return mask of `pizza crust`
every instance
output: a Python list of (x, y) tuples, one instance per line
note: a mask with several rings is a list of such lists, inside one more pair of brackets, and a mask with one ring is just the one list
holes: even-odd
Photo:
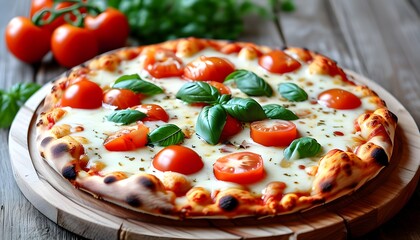
[[(240, 186), (225, 188), (212, 192), (202, 187), (197, 187), (182, 174), (167, 172), (160, 178), (148, 173), (131, 174), (119, 171), (103, 175), (97, 175), (104, 166), (87, 164), (89, 160), (85, 153), (84, 146), (90, 139), (71, 136), (78, 131), (83, 131), (82, 126), (74, 127), (64, 124), (55, 124), (67, 115), (65, 108), (58, 107), (64, 90), (78, 77), (93, 74), (98, 70), (116, 72), (122, 61), (134, 59), (144, 52), (164, 48), (173, 51), (180, 57), (190, 57), (207, 47), (212, 47), (225, 54), (237, 54), (239, 59), (254, 60), (263, 54), (269, 52), (270, 48), (249, 43), (229, 43), (231, 42), (189, 38), (170, 41), (161, 44), (123, 49), (97, 57), (85, 65), (70, 70), (67, 76), (61, 78), (54, 83), (51, 93), (47, 95), (37, 125), (38, 130), (37, 143), (41, 156), (63, 176), (75, 186), (95, 196), (136, 211), (172, 218), (199, 218), (208, 217), (231, 218), (247, 216), (270, 216), (295, 212), (322, 203), (328, 202), (356, 190), (378, 174), (380, 170), (388, 164), (391, 158), (397, 121), (397, 117), (386, 108), (384, 101), (366, 86), (356, 86), (358, 93), (378, 106), (377, 110), (363, 114), (355, 120), (354, 131), (359, 133), (360, 138), (355, 140), (355, 148), (346, 150), (333, 149), (321, 157), (317, 166), (307, 170), (309, 175), (313, 175), (314, 179), (311, 191), (306, 193), (285, 193), (285, 182), (275, 181), (268, 184), (260, 194), (253, 193), (245, 186)], [(334, 62), (326, 57), (302, 48), (289, 48), (287, 52), (300, 60), (308, 63), (310, 74), (331, 76), (352, 85), (354, 84)]]

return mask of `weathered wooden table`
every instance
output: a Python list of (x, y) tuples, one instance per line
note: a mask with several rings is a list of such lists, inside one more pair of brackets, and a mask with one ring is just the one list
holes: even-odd
[[(342, 66), (366, 76), (380, 85), (398, 99), (411, 114), (418, 125), (420, 125), (420, 1), (412, 0), (297, 0), (297, 10), (292, 13), (281, 13), (280, 19), (282, 29), (288, 45), (306, 47), (332, 57)], [(14, 181), (8, 150), (8, 130), (3, 128), (0, 132), (0, 218), (0, 239), (80, 239), (80, 237), (56, 225), (35, 209), (22, 194)], [(7, 52), (3, 37), (0, 37), (0, 88), (7, 88), (15, 83), (34, 81), (42, 85), (65, 70), (52, 61), (49, 55), (42, 64), (33, 66), (21, 63)], [(403, 209), (394, 218), (360, 239), (420, 239), (420, 189), (418, 186), (411, 199)], [(246, 19), (247, 29), (240, 40), (250, 41), (274, 47), (284, 46), (274, 22), (267, 21), (260, 25), (261, 20), (250, 17)], [(2, 1), (0, 11), (0, 27), (3, 34), (7, 22), (15, 15), (28, 15), (30, 0)]]

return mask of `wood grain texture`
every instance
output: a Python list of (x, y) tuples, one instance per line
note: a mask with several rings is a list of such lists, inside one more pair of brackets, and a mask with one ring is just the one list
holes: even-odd
[(387, 221), (401, 209), (413, 192), (419, 176), (420, 160), (416, 157), (420, 152), (420, 135), (413, 119), (404, 107), (391, 95), (378, 85), (365, 78), (350, 72), (356, 81), (369, 86), (386, 100), (390, 109), (400, 117), (399, 130), (396, 135), (397, 143), (391, 164), (359, 191), (349, 196), (335, 200), (331, 203), (313, 208), (300, 213), (259, 220), (248, 219), (222, 220), (207, 220), (197, 221), (201, 226), (189, 225), (195, 221), (184, 221), (157, 219), (150, 221), (151, 217), (136, 213), (94, 198), (76, 189), (51, 168), (39, 155), (36, 147), (35, 132), (36, 116), (40, 113), (36, 110), (52, 85), (46, 85), (30, 99), (20, 111), (12, 126), (9, 139), (12, 168), (15, 174), (16, 181), (24, 194), (36, 208), (58, 225), (87, 238), (104, 239), (135, 239), (139, 238), (154, 239), (166, 238), (199, 239), (324, 239), (332, 238), (344, 239), (348, 236), (361, 236)]
[[(281, 13), (282, 23), (289, 45), (308, 47), (332, 57), (341, 65), (367, 76), (390, 92), (404, 105), (414, 118), (416, 123), (420, 124), (419, 104), (420, 62), (420, 25), (419, 14), (420, 4), (418, 0), (296, 0), (297, 10), (291, 13)], [(81, 238), (50, 221), (27, 201), (18, 188), (13, 176), (7, 145), (0, 143), (0, 175), (2, 180), (0, 186), (0, 239), (77, 239)], [(7, 52), (4, 42), (4, 38), (0, 38), (0, 88), (7, 88), (15, 83), (25, 81), (35, 81), (43, 84), (64, 71), (48, 56), (41, 65), (32, 66), (19, 62)], [(399, 214), (375, 230), (359, 239), (420, 239), (420, 188), (417, 189), (412, 198)], [(240, 40), (250, 41), (275, 47), (283, 45), (274, 26), (268, 20), (261, 25), (258, 18), (246, 18), (246, 31)], [(27, 14), (31, 0), (2, 1), (0, 12), (0, 32), (3, 33), (7, 22), (14, 16)], [(360, 207), (349, 211), (349, 215), (359, 215), (369, 209)], [(7, 144), (9, 130), (0, 131), (0, 141)], [(356, 218), (352, 225), (369, 223), (369, 218)], [(377, 213), (372, 212), (367, 215), (374, 218)], [(373, 69), (377, 65), (381, 70)], [(59, 212), (58, 216), (66, 216)], [(72, 220), (67, 219), (66, 225)], [(365, 205), (370, 206), (368, 201)], [(131, 223), (127, 223), (129, 228)]]

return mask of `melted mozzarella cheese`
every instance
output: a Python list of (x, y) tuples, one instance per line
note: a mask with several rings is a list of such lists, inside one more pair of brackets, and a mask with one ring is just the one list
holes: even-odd
[[(253, 97), (263, 105), (273, 103), (283, 105), (301, 117), (294, 121), (301, 137), (308, 136), (316, 139), (322, 145), (322, 155), (334, 148), (345, 150), (352, 147), (353, 139), (358, 137), (354, 132), (353, 121), (366, 110), (375, 109), (375, 105), (362, 97), (362, 106), (352, 110), (335, 110), (324, 107), (316, 103), (317, 97), (324, 90), (338, 87), (354, 92), (354, 86), (345, 85), (328, 76), (311, 75), (306, 64), (295, 72), (284, 74), (273, 74), (260, 67), (256, 61), (242, 60), (235, 55), (225, 55), (211, 49), (207, 49), (188, 59), (183, 59), (185, 64), (201, 55), (224, 57), (231, 61), (237, 69), (246, 69), (252, 71), (264, 79), (270, 84), (274, 91), (272, 97)], [(183, 145), (191, 148), (202, 157), (204, 164), (203, 169), (197, 173), (187, 176), (197, 186), (201, 186), (211, 191), (229, 187), (241, 187), (236, 184), (217, 180), (213, 174), (213, 165), (216, 160), (230, 152), (250, 151), (261, 155), (264, 161), (266, 177), (258, 183), (247, 186), (252, 192), (260, 194), (267, 184), (273, 181), (280, 181), (286, 183), (287, 187), (285, 192), (309, 192), (312, 186), (313, 176), (308, 174), (311, 168), (318, 165), (319, 157), (305, 158), (292, 161), (285, 160), (283, 154), (284, 148), (276, 147), (266, 147), (254, 142), (250, 137), (249, 124), (244, 124), (244, 130), (230, 139), (231, 145), (220, 144), (212, 146), (200, 139), (196, 134), (192, 134), (191, 138), (186, 138)], [(158, 177), (162, 177), (162, 173), (154, 168), (151, 163), (156, 153), (163, 148), (158, 146), (141, 148), (131, 152), (111, 152), (104, 149), (103, 142), (108, 136), (122, 127), (105, 119), (114, 109), (102, 108), (94, 110), (86, 110), (66, 108), (68, 114), (57, 123), (65, 123), (74, 126), (83, 125), (84, 131), (72, 134), (87, 138), (90, 142), (84, 147), (92, 165), (98, 160), (106, 165), (101, 174), (119, 171), (134, 174), (141, 172), (153, 173)], [(129, 61), (123, 61), (118, 72), (112, 73), (105, 71), (100, 71), (90, 78), (103, 87), (110, 86), (121, 75), (137, 73), (144, 78), (163, 88), (165, 93), (144, 99), (141, 103), (156, 103), (165, 109), (170, 117), (169, 123), (175, 124), (182, 129), (194, 131), (197, 118), (201, 108), (190, 106), (174, 97), (177, 92), (186, 81), (178, 78), (152, 79), (147, 72), (141, 69), (142, 59), (139, 57)], [(292, 82), (298, 84), (308, 93), (309, 99), (303, 102), (290, 102), (283, 99), (277, 91), (278, 85), (285, 82)], [(231, 89), (233, 97), (249, 97), (237, 89)], [(147, 126), (152, 129), (167, 123), (161, 122), (146, 122)]]

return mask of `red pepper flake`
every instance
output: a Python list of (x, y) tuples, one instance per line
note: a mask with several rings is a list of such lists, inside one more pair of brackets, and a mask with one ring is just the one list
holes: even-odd
[(302, 170), (304, 170), (306, 167), (303, 165), (299, 165), (298, 168)]
[(344, 133), (340, 131), (335, 131), (333, 132), (334, 136), (344, 136)]

